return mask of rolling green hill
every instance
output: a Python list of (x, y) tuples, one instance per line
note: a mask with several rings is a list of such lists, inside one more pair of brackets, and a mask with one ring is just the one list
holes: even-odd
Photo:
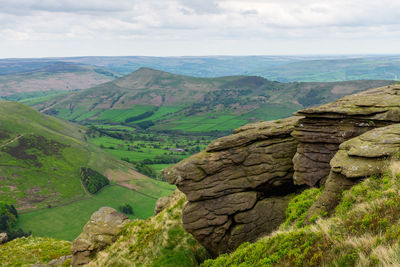
[(142, 68), (129, 75), (85, 90), (40, 100), (31, 99), (29, 104), (42, 112), (65, 119), (86, 124), (121, 124), (130, 125), (134, 127), (162, 131), (198, 132), (229, 131), (248, 122), (282, 118), (301, 108), (332, 101), (345, 95), (380, 86), (391, 84), (393, 81), (355, 81), (324, 83), (285, 83), (273, 82), (260, 77), (252, 76), (231, 76), (216, 78), (200, 78), (173, 74), (147, 68)]
[(86, 142), (86, 128), (42, 114), (20, 103), (0, 101), (0, 200), (13, 204), (20, 210), (25, 211), (45, 207), (55, 206), (90, 197), (81, 186), (80, 175), (81, 167), (88, 167), (103, 174), (116, 183), (128, 185), (133, 181), (137, 191), (145, 193), (156, 198), (164, 194), (156, 190), (148, 192), (150, 187), (157, 188), (157, 181), (152, 180), (134, 171), (132, 165), (118, 160), (97, 147)]

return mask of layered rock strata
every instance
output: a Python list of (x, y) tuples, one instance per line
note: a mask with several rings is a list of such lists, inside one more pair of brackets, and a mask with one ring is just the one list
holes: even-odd
[(335, 102), (321, 106), (307, 109), (297, 112), (296, 115), (304, 116), (299, 122), (292, 134), (292, 135), (299, 143), (296, 154), (293, 160), (295, 172), (293, 178), (296, 184), (301, 185), (316, 186), (328, 176), (330, 168), (329, 163), (339, 148), (339, 145), (345, 141), (360, 135), (372, 129), (392, 124), (400, 121), (400, 85), (391, 85), (393, 86), (382, 87), (345, 97)]
[(293, 173), (292, 159), (296, 151), (297, 141), (290, 135), (299, 119), (298, 116), (286, 119), (269, 122), (250, 124), (236, 130), (235, 134), (215, 140), (203, 151), (163, 171), (164, 177), (171, 183), (176, 185), (187, 197), (188, 201), (183, 210), (183, 221), (185, 229), (192, 234), (205, 247), (214, 255), (232, 250), (242, 243), (248, 241), (254, 241), (258, 238), (272, 231), (284, 220), (285, 211), (291, 196), (285, 196), (295, 190), (292, 179)]
[(338, 151), (330, 162), (331, 170), (324, 189), (320, 197), (308, 211), (308, 218), (326, 212), (331, 213), (338, 203), (342, 191), (348, 189), (361, 179), (385, 172), (392, 162), (392, 168), (394, 163), (398, 158), (391, 160), (395, 154), (397, 158), (400, 151), (400, 124), (392, 125), (372, 130), (341, 144)]
[(130, 220), (124, 215), (109, 207), (101, 208), (91, 216), (90, 221), (84, 226), (83, 231), (74, 241), (72, 245), (71, 251), (73, 255), (71, 262), (72, 266), (79, 266), (87, 264), (95, 256), (97, 252), (102, 250), (113, 243), (116, 239), (117, 236)]

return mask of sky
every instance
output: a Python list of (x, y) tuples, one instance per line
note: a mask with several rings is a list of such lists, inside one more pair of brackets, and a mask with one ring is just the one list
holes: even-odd
[(243, 55), (296, 55), (319, 54), (398, 54), (400, 39), (400, 21), (399, 17), (400, 1), (395, 0), (213, 0), (27, 0), (0, 0), (0, 58), (21, 57), (101, 56), (126, 56), (130, 55), (157, 56)]

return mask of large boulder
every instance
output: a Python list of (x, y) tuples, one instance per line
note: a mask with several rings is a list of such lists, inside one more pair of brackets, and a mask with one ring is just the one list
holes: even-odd
[(361, 179), (385, 172), (390, 165), (390, 161), (392, 157), (400, 152), (400, 123), (372, 130), (341, 144), (338, 151), (330, 162), (331, 168), (324, 190), (320, 197), (308, 212), (308, 219), (312, 216), (327, 212), (331, 213), (338, 203), (342, 191), (348, 189)]
[(71, 264), (74, 266), (78, 266), (86, 264), (95, 256), (98, 251), (102, 250), (113, 243), (116, 239), (117, 236), (130, 220), (124, 215), (112, 208), (108, 207), (101, 208), (91, 216), (90, 221), (84, 226), (83, 231), (74, 241), (72, 245), (71, 251), (73, 255)]
[(391, 86), (381, 87), (345, 97), (335, 102), (317, 107), (310, 108), (297, 112), (296, 115), (304, 116), (299, 122), (292, 134), (299, 143), (296, 154), (293, 160), (295, 172), (293, 178), (296, 184), (301, 185), (316, 186), (329, 175), (330, 168), (329, 163), (338, 150), (340, 144), (350, 139), (358, 136), (377, 127), (381, 127), (400, 122), (400, 85), (393, 85)]
[(274, 230), (284, 219), (285, 211), (290, 198), (282, 196), (292, 193), (296, 189), (292, 181), (293, 169), (292, 159), (296, 151), (297, 141), (290, 135), (300, 117), (291, 117), (291, 118), (275, 121), (250, 124), (236, 130), (235, 134), (215, 140), (204, 151), (184, 160), (177, 164), (164, 170), (163, 175), (169, 182), (176, 185), (187, 197), (188, 202), (183, 210), (183, 221), (185, 229), (189, 232), (214, 255), (230, 251), (242, 243), (248, 241), (254, 241), (261, 236)]
[(7, 233), (0, 233), (0, 244), (3, 244), (7, 242), (8, 241), (8, 237)]

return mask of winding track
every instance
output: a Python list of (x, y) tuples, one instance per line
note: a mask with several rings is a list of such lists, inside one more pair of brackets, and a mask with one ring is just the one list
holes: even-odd
[(19, 135), (17, 136), (6, 143), (2, 145), (0, 145), (0, 149), (16, 141), (24, 135)]

